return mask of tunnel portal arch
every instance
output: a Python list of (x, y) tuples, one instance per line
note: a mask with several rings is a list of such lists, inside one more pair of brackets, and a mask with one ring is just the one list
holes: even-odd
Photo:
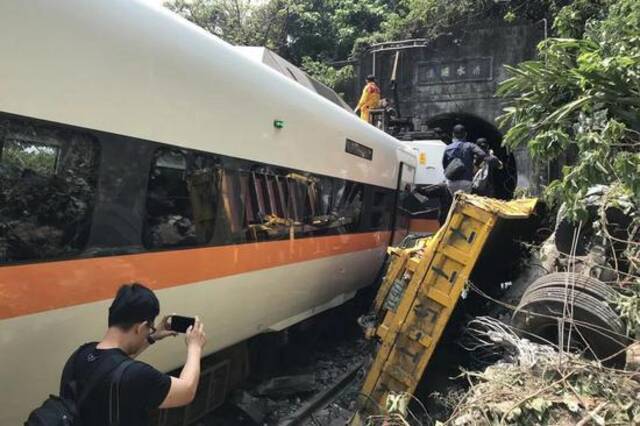
[[(496, 189), (496, 197), (504, 199), (509, 199), (513, 197), (517, 182), (517, 168), (515, 159), (512, 153), (508, 152), (502, 145), (503, 135), (493, 124), (472, 114), (464, 113), (443, 113), (427, 119), (426, 123), (429, 128), (434, 129), (440, 128), (444, 135), (450, 136), (453, 128), (456, 124), (460, 124), (464, 125), (467, 131), (467, 138), (469, 142), (475, 142), (479, 138), (486, 138), (489, 145), (497, 157), (501, 160), (504, 165), (504, 169), (496, 171), (495, 179)], [(446, 139), (444, 143), (450, 143), (450, 139)]]

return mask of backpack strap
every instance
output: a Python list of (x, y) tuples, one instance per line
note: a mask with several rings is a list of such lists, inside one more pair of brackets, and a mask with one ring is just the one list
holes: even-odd
[(120, 381), (126, 369), (135, 362), (131, 359), (126, 359), (118, 365), (111, 375), (110, 391), (109, 398), (109, 426), (119, 426), (120, 422)]
[(73, 352), (69, 359), (61, 377), (60, 396), (67, 396), (76, 399), (77, 395), (77, 389), (76, 370), (79, 354), (82, 351), (87, 347), (94, 344), (90, 342), (82, 345)]
[(467, 142), (461, 141), (458, 146), (454, 149), (454, 153), (453, 154), (455, 158), (463, 159), (464, 148), (464, 144)]
[(452, 148), (452, 144), (448, 145), (445, 149), (444, 154), (447, 158), (448, 160), (447, 166), (454, 158), (462, 159), (462, 147), (464, 142), (459, 142), (457, 143), (459, 144)]
[(113, 355), (115, 356), (110, 356), (103, 359), (91, 375), (83, 387), (81, 395), (76, 400), (76, 404), (79, 409), (91, 392), (101, 382), (115, 370), (120, 365), (130, 359), (130, 358), (124, 355)]

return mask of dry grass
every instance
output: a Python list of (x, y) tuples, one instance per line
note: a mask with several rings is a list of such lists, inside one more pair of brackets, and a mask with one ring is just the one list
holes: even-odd
[(446, 424), (455, 426), (472, 425), (528, 425), (537, 424), (560, 425), (591, 424), (637, 424), (640, 420), (640, 385), (633, 377), (635, 373), (607, 368), (595, 362), (585, 360), (574, 354), (557, 352), (552, 346), (536, 344), (520, 338), (506, 325), (493, 318), (483, 317), (472, 321), (470, 328), (475, 336), (477, 347), (487, 348), (493, 346), (496, 351), (504, 351), (504, 360), (487, 368), (482, 372), (466, 372), (471, 387)]

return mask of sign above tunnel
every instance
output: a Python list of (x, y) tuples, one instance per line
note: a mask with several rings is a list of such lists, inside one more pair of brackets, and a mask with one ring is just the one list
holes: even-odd
[(489, 81), (493, 80), (493, 57), (481, 57), (479, 58), (465, 58), (454, 60), (439, 61), (421, 62), (417, 63), (417, 70), (418, 84), (423, 85), (434, 85), (464, 82), (483, 81)]

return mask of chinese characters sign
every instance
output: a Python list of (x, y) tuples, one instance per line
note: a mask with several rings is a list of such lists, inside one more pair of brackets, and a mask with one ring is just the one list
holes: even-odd
[(426, 62), (418, 63), (417, 67), (418, 73), (418, 84), (426, 85), (437, 84), (442, 84), (473, 81), (489, 81), (493, 79), (492, 57), (485, 57), (483, 58), (468, 58), (439, 62)]

